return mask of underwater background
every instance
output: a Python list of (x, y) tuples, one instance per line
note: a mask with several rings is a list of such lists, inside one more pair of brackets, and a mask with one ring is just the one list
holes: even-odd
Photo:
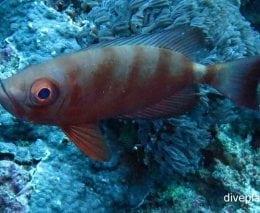
[[(33, 124), (16, 119), (0, 107), (0, 212), (155, 212), (260, 212), (260, 200), (254, 199), (260, 197), (260, 114), (251, 110), (240, 108), (213, 89), (205, 85), (201, 85), (200, 90), (203, 95), (199, 105), (195, 106), (193, 111), (184, 115), (172, 118), (151, 121), (110, 119), (100, 122), (113, 156), (110, 162), (102, 163), (90, 159), (81, 152), (58, 128)], [(73, 52), (91, 44), (114, 38), (159, 31), (165, 28), (181, 25), (201, 27), (211, 47), (209, 54), (197, 61), (204, 64), (218, 63), (260, 54), (260, 1), (256, 0), (49, 0), (42, 1), (19, 0), (0, 0), (0, 78), (6, 78), (30, 64), (35, 64), (62, 54)], [(248, 200), (238, 201), (236, 196), (248, 196)]]

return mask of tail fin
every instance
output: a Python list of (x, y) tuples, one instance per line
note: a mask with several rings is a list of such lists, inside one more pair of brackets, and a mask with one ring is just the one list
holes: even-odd
[(226, 96), (240, 105), (255, 109), (260, 109), (259, 101), (260, 89), (259, 85), (260, 75), (260, 55), (255, 57), (242, 59), (236, 61), (223, 64), (216, 65), (212, 65), (207, 68), (207, 73), (204, 79), (204, 81), (214, 87)]

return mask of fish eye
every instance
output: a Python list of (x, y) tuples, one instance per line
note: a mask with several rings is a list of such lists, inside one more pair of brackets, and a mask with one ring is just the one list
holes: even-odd
[(43, 88), (39, 91), (38, 96), (38, 98), (42, 99), (46, 99), (50, 96), (51, 92), (49, 88)]
[(51, 104), (55, 102), (58, 97), (59, 93), (58, 84), (55, 82), (49, 79), (43, 78), (44, 79), (39, 79), (34, 82), (31, 88), (30, 93), (30, 99), (33, 105), (37, 105), (39, 106)]

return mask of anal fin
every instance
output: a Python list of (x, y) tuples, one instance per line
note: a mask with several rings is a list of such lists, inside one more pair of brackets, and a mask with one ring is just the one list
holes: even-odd
[(98, 126), (93, 124), (81, 124), (79, 125), (70, 125), (61, 127), (64, 132), (80, 149), (82, 151), (90, 157), (96, 160), (103, 161), (108, 161), (110, 157), (109, 155), (109, 151), (108, 147), (105, 143), (101, 134), (101, 132)]
[(189, 86), (182, 90), (176, 93), (171, 96), (164, 98), (157, 103), (153, 104), (155, 105), (148, 106), (142, 109), (119, 116), (121, 118), (130, 118), (151, 119), (166, 118), (168, 117), (180, 115), (190, 111), (195, 107), (199, 100), (200, 95), (198, 91), (198, 85), (191, 85), (193, 86)]

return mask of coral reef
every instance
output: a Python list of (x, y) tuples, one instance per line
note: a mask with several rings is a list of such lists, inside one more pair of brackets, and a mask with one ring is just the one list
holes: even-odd
[[(260, 162), (260, 155), (259, 150), (253, 150), (251, 146), (252, 136), (249, 132), (257, 129), (253, 128), (250, 128), (250, 123), (248, 123), (248, 126), (238, 126), (238, 129), (234, 129), (234, 125), (228, 124), (224, 124), (220, 126), (217, 135), (217, 145), (224, 150), (223, 155), (226, 160), (224, 163), (222, 159), (216, 159), (215, 171), (212, 173), (212, 177), (218, 181), (225, 190), (234, 194), (239, 195), (255, 197), (259, 198), (260, 194), (259, 188)], [(246, 211), (255, 212), (260, 211), (259, 200), (249, 200), (248, 202), (244, 202), (242, 206)], [(249, 128), (247, 131), (243, 128)], [(241, 118), (240, 122), (243, 120)]]
[[(111, 148), (112, 160), (106, 163), (101, 163), (90, 160), (82, 153), (55, 127), (38, 126), (17, 120), (0, 108), (0, 212), (53, 212), (57, 211), (98, 212), (114, 212), (120, 209), (136, 211), (215, 212), (259, 212), (259, 202), (225, 202), (224, 196), (228, 194), (248, 196), (259, 195), (259, 156), (260, 115), (255, 112), (240, 108), (211, 88), (201, 84), (200, 89), (201, 96), (200, 101), (193, 111), (179, 117), (150, 121), (140, 120), (109, 120), (101, 122), (102, 131)], [(151, 0), (147, 1), (143, 0), (69, 0), (48, 0), (42, 1), (14, 0), (12, 1), (0, 1), (0, 14), (2, 18), (0, 25), (0, 77), (5, 78), (29, 64), (41, 62), (56, 55), (72, 52), (91, 44), (124, 36), (159, 31), (165, 28), (184, 24), (201, 28), (212, 45), (209, 55), (198, 59), (199, 63), (210, 64), (260, 54), (260, 36), (240, 13), (241, 2), (233, 0)]]
[[(161, 167), (161, 171), (169, 175), (175, 173), (179, 173), (183, 175), (190, 173), (194, 173), (198, 169), (201, 159), (201, 149), (205, 148), (210, 142), (210, 132), (206, 128), (202, 128), (197, 122), (193, 120), (189, 117), (183, 116), (183, 117), (168, 119), (170, 120), (162, 120), (150, 122), (142, 121), (144, 122), (139, 122), (139, 141), (145, 146), (145, 150), (150, 154)], [(194, 129), (198, 130), (194, 133)]]
[(28, 196), (30, 192), (31, 187), (30, 184), (30, 173), (12, 161), (2, 160), (0, 162), (0, 211), (3, 212), (24, 212), (28, 211)]
[(6, 78), (10, 76), (15, 73), (15, 69), (17, 69), (19, 65), (19, 58), (16, 51), (15, 47), (14, 47), (7, 42), (3, 42), (2, 46), (1, 44), (0, 47), (0, 74), (1, 78)]
[[(34, 63), (48, 59), (58, 54), (69, 52), (79, 48), (75, 40), (76, 35), (79, 30), (78, 26), (71, 24), (69, 17), (63, 15), (51, 8), (49, 8), (41, 1), (33, 1), (29, 0), (23, 1), (14, 0), (14, 1), (5, 1), (0, 9), (0, 14), (3, 18), (1, 25), (0, 35), (1, 41), (5, 40), (11, 45), (13, 44), (18, 53), (20, 52), (19, 58), (20, 58), (19, 68), (23, 68), (29, 64)], [(6, 14), (6, 10), (12, 11)]]

